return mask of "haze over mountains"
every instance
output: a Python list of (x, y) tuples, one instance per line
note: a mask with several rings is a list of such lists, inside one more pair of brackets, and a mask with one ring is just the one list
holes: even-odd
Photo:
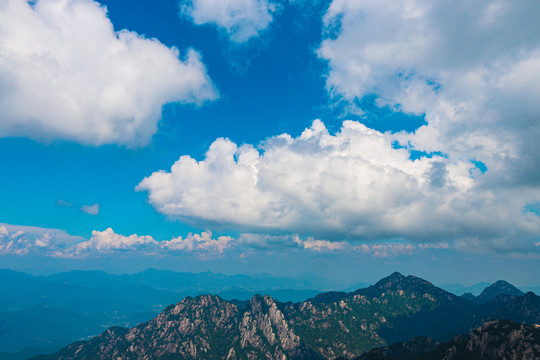
[[(3, 292), (1, 303), (4, 308), (12, 301), (11, 311), (2, 312), (2, 332), (12, 339), (19, 338), (18, 346), (37, 338), (46, 339), (58, 348), (76, 339), (98, 334), (111, 325), (122, 325), (122, 327), (112, 327), (88, 342), (75, 343), (50, 356), (43, 356), (38, 359), (88, 359), (98, 355), (107, 358), (118, 356), (127, 359), (146, 357), (150, 359), (166, 358), (209, 359), (219, 358), (242, 359), (251, 358), (332, 359), (342, 356), (352, 358), (374, 348), (410, 341), (417, 336), (429, 336), (428, 346), (421, 351), (433, 350), (437, 344), (450, 340), (458, 334), (464, 334), (492, 319), (510, 319), (517, 323), (533, 324), (540, 322), (540, 298), (533, 293), (515, 293), (517, 289), (505, 282), (497, 282), (488, 287), (474, 300), (452, 294), (420, 278), (395, 273), (368, 287), (351, 292), (327, 292), (311, 296), (309, 300), (292, 302), (279, 301), (270, 296), (255, 295), (248, 301), (228, 301), (217, 295), (184, 296), (172, 290), (179, 278), (192, 279), (184, 283), (185, 288), (194, 289), (198, 286), (227, 286), (239, 281), (245, 286), (258, 283), (270, 286), (294, 285), (294, 280), (271, 278), (230, 277), (217, 274), (183, 274), (168, 272), (158, 282), (159, 272), (152, 271), (126, 276), (133, 283), (123, 288), (115, 288), (113, 284), (119, 276), (100, 273), (70, 273), (41, 278), (4, 270), (3, 278), (15, 277), (20, 283), (34, 281), (34, 294), (25, 294), (27, 302), (14, 306), (16, 290), (10, 297)], [(86, 286), (93, 286), (101, 296), (82, 292), (81, 297), (65, 296), (73, 289), (85, 289), (74, 284), (78, 276), (89, 278)], [(23, 331), (24, 326), (13, 326), (17, 321), (5, 322), (8, 313), (24, 325), (24, 315), (35, 319), (34, 324), (40, 325)], [(41, 297), (46, 304), (32, 310), (22, 308), (31, 304), (32, 296)], [(149, 288), (144, 281), (153, 281), (168, 290)], [(3, 341), (3, 350), (14, 351), (14, 342)], [(124, 299), (114, 296), (115, 289), (125, 292)], [(136, 291), (147, 292), (147, 297), (137, 298)], [(63, 298), (64, 303), (54, 300), (55, 296)], [(19, 359), (32, 354), (19, 353)], [(49, 284), (51, 292), (43, 292)], [(310, 284), (295, 283), (298, 287)], [(51, 318), (65, 320), (53, 322)], [(132, 327), (142, 320), (147, 321)]]

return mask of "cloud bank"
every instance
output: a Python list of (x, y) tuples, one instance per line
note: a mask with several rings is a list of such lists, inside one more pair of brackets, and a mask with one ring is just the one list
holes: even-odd
[(103, 231), (93, 231), (89, 239), (71, 235), (62, 230), (27, 226), (19, 226), (8, 224), (0, 224), (0, 256), (12, 255), (19, 256), (33, 256), (64, 259), (74, 259), (134, 257), (163, 257), (189, 254), (203, 260), (209, 260), (231, 256), (246, 257), (257, 253), (264, 254), (271, 250), (291, 252), (311, 252), (331, 254), (339, 254), (345, 252), (378, 258), (415, 255), (427, 250), (450, 250), (448, 243), (425, 243), (415, 244), (403, 242), (371, 243), (351, 243), (344, 241), (332, 241), (316, 239), (312, 237), (302, 238), (297, 235), (277, 235), (249, 233), (242, 233), (236, 238), (225, 236), (214, 237), (211, 231), (205, 231), (199, 234), (189, 234), (185, 237), (177, 237), (169, 240), (159, 241), (148, 235), (141, 236), (134, 234), (128, 236), (116, 233), (110, 228)]
[(127, 236), (115, 233), (111, 228), (101, 231), (92, 231), (90, 239), (71, 235), (62, 230), (27, 226), (16, 226), (8, 224), (0, 224), (0, 255), (35, 255), (62, 258), (83, 258), (117, 254), (121, 252), (128, 252), (132, 254), (152, 256), (157, 255), (163, 256), (184, 253), (193, 253), (202, 258), (209, 258), (221, 255), (233, 245), (233, 238), (228, 236), (220, 236), (213, 239), (212, 232), (206, 231), (199, 234), (189, 234), (185, 238), (177, 237), (170, 240), (158, 241), (151, 236), (139, 236), (135, 234)]
[(104, 7), (91, 0), (39, 0), (32, 2), (21, 0), (5, 0), (0, 7), (0, 136), (23, 136), (41, 140), (67, 139), (90, 145), (119, 144), (135, 147), (147, 144), (156, 132), (163, 105), (172, 102), (198, 104), (216, 98), (216, 93), (198, 53), (191, 49), (182, 54), (175, 48), (168, 48), (155, 39), (149, 39), (128, 30), (115, 32)]
[(156, 172), (146, 178), (138, 185), (137, 190), (148, 192), (148, 200), (156, 210), (173, 218), (212, 224), (224, 224), (249, 231), (266, 232), (291, 232), (330, 240), (357, 239), (383, 240), (392, 239), (406, 239), (422, 242), (458, 241), (464, 239), (473, 239), (491, 249), (530, 248), (540, 229), (540, 218), (533, 213), (522, 211), (529, 200), (528, 194), (501, 189), (497, 192), (483, 185), (483, 175), (477, 173), (474, 163), (452, 160), (443, 156), (434, 155), (412, 160), (408, 149), (395, 147), (395, 135), (377, 132), (355, 121), (345, 121), (340, 131), (334, 135), (329, 133), (322, 122), (317, 120), (299, 136), (295, 138), (285, 134), (270, 138), (257, 149), (250, 145), (239, 146), (227, 139), (217, 139), (210, 147), (204, 160), (197, 161), (189, 156), (183, 156), (167, 171)]
[(197, 25), (212, 24), (226, 32), (231, 40), (235, 42), (240, 43), (247, 41), (252, 38), (257, 36), (269, 26), (273, 19), (272, 13), (276, 11), (276, 6), (266, 0), (191, 0), (181, 5), (181, 13), (187, 16)]

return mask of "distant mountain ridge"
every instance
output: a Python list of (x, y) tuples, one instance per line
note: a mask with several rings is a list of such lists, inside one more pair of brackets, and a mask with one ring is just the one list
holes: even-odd
[(531, 292), (521, 296), (499, 294), (496, 298), (486, 304), (478, 304), (450, 293), (418, 277), (394, 273), (369, 287), (349, 293), (336, 292), (321, 294), (302, 302), (281, 303), (268, 296), (255, 296), (248, 302), (230, 302), (211, 295), (188, 297), (175, 305), (171, 305), (155, 318), (130, 329), (112, 328), (89, 341), (75, 343), (54, 354), (34, 358), (44, 360), (76, 360), (100, 358), (144, 359), (317, 359), (354, 358), (372, 349), (410, 340), (414, 337), (426, 336), (432, 339), (416, 343), (415, 348), (428, 347), (449, 340), (501, 315), (519, 322), (530, 323), (540, 322), (540, 298)]

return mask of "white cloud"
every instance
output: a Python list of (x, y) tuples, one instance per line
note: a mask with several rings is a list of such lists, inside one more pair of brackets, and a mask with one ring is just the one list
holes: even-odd
[(98, 204), (95, 204), (91, 205), (84, 205), (79, 209), (82, 211), (87, 214), (94, 215), (98, 215), (100, 210), (100, 205)]
[(233, 245), (233, 238), (228, 236), (220, 236), (213, 239), (211, 231), (206, 231), (199, 234), (189, 234), (185, 238), (179, 237), (164, 241), (157, 241), (150, 235), (141, 236), (134, 234), (127, 236), (115, 233), (111, 228), (101, 231), (92, 231), (90, 239), (71, 235), (62, 230), (28, 226), (22, 226), (0, 223), (0, 255), (32, 255), (63, 258), (76, 258), (97, 257), (105, 255), (112, 255), (122, 252), (129, 255), (162, 256), (174, 255), (184, 253), (194, 253), (200, 258), (211, 258), (222, 254)]
[(93, 231), (90, 240), (80, 243), (76, 245), (77, 250), (86, 250), (90, 249), (99, 251), (122, 250), (137, 250), (143, 247), (157, 245), (157, 242), (150, 236), (139, 236), (135, 234), (128, 236), (117, 234), (110, 228), (109, 228), (104, 231)]
[(206, 231), (199, 234), (189, 234), (184, 240), (181, 236), (168, 241), (164, 241), (160, 244), (163, 249), (177, 251), (177, 250), (186, 251), (195, 251), (193, 250), (206, 251), (216, 254), (221, 254), (232, 245), (233, 238), (229, 236), (221, 236), (216, 239), (212, 239), (212, 234), (210, 231)]
[(269, 26), (273, 19), (272, 13), (276, 11), (276, 6), (266, 0), (190, 0), (181, 6), (181, 13), (190, 17), (195, 25), (213, 24), (226, 31), (231, 40), (239, 43), (244, 42), (253, 37), (257, 36)]
[(326, 240), (316, 240), (311, 237), (306, 240), (301, 240), (297, 238), (298, 243), (306, 249), (307, 249), (319, 252), (326, 251), (342, 250), (348, 247), (348, 243), (343, 241), (339, 242), (334, 242)]
[(529, 190), (531, 197), (538, 198), (540, 158), (535, 145), (540, 139), (540, 104), (536, 95), (540, 92), (540, 39), (537, 35), (540, 31), (540, 2), (498, 0), (484, 1), (470, 1), (466, 0), (434, 2), (426, 0), (395, 1), (389, 0), (333, 0), (324, 19), (329, 34), (318, 50), (319, 56), (328, 61), (327, 86), (334, 96), (352, 101), (376, 93), (379, 105), (388, 105), (406, 113), (424, 114), (428, 123), (413, 134), (402, 134), (400, 140), (405, 144), (409, 143), (419, 150), (445, 152), (451, 159), (464, 161), (476, 159), (486, 163), (488, 170), (484, 182), (510, 185), (535, 185), (534, 191)]
[(316, 121), (297, 138), (285, 134), (268, 139), (262, 146), (260, 151), (249, 145), (238, 146), (227, 139), (218, 139), (210, 147), (204, 160), (198, 161), (183, 155), (172, 167), (170, 172), (159, 171), (142, 180), (136, 190), (148, 192), (148, 201), (160, 212), (174, 218), (210, 223), (221, 223), (248, 230), (255, 229), (268, 232), (289, 231), (303, 235), (322, 237), (330, 240), (347, 238), (379, 239), (402, 238), (425, 242), (437, 242), (461, 238), (474, 234), (484, 241), (494, 238), (519, 239), (530, 246), (532, 237), (540, 231), (540, 218), (522, 209), (530, 199), (526, 192), (518, 193), (501, 189), (496, 192), (480, 185), (484, 175), (472, 177), (470, 171), (474, 166), (469, 162), (458, 162), (436, 155), (411, 161), (408, 149), (392, 147), (394, 136), (388, 133), (382, 134), (354, 121), (344, 121), (341, 131), (331, 136), (322, 122)]
[(59, 138), (77, 141), (84, 144), (97, 145), (116, 143), (131, 146), (145, 145), (156, 132), (163, 104), (174, 102), (200, 104), (217, 96), (197, 52), (191, 49), (181, 55), (177, 48), (168, 48), (155, 39), (148, 39), (127, 30), (115, 32), (103, 6), (91, 0), (40, 0), (30, 3), (24, 0), (4, 0), (0, 7), (0, 136), (22, 136), (48, 141)]

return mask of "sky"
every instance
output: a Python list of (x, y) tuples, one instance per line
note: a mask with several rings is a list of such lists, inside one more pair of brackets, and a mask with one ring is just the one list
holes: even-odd
[(160, 2), (115, 0), (5, 0), (0, 7), (0, 267), (39, 273), (88, 268), (120, 273), (140, 271), (150, 267), (192, 272), (207, 271), (325, 279), (340, 284), (374, 281), (394, 271), (417, 275), (437, 283), (507, 280), (522, 286), (537, 286), (540, 263), (540, 127), (540, 3), (528, 1), (471, 1), (433, 2), (425, 0), (164, 0)]

